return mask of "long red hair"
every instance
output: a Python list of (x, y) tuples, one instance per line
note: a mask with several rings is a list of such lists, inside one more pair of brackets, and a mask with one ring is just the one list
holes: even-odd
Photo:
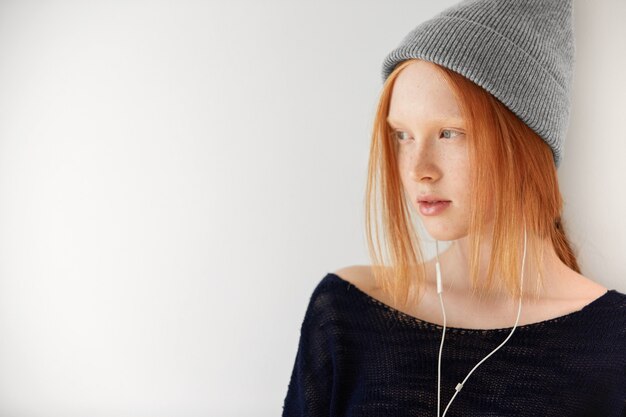
[[(521, 257), (519, 247), (524, 238), (524, 229), (520, 226), (525, 223), (528, 237), (527, 262), (530, 256), (541, 266), (544, 245), (551, 244), (559, 258), (571, 269), (580, 273), (580, 269), (561, 220), (563, 202), (559, 188), (556, 169), (550, 147), (532, 130), (496, 98), (468, 79), (444, 67), (436, 65), (454, 92), (466, 123), (472, 181), (472, 199), (468, 233), (470, 245), (469, 268), (473, 292), (481, 295), (493, 291), (504, 291), (512, 297), (520, 297), (520, 273)], [(373, 126), (366, 190), (365, 207), (366, 234), (373, 272), (378, 285), (393, 296), (394, 303), (407, 305), (411, 282), (415, 283), (418, 298), (426, 280), (426, 274), (419, 236), (414, 227), (415, 210), (405, 195), (398, 171), (395, 146), (387, 120), (393, 86), (398, 74), (414, 60), (407, 60), (398, 65), (384, 83), (380, 96)], [(478, 283), (481, 236), (488, 231), (493, 239), (485, 286)], [(485, 230), (484, 216), (490, 205), (494, 205), (494, 225), (491, 231)], [(543, 282), (543, 275), (539, 269), (530, 294), (537, 295)], [(495, 274), (503, 279), (492, 280)]]

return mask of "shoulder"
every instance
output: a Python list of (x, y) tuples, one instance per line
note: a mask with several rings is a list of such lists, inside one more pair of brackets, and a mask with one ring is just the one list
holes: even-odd
[(375, 282), (371, 266), (367, 265), (352, 265), (340, 268), (334, 271), (333, 274), (357, 287), (365, 292), (371, 292), (372, 289), (375, 289)]
[(305, 315), (303, 326), (308, 327), (312, 326), (318, 328), (334, 328), (358, 321), (370, 306), (366, 303), (360, 303), (359, 300), (364, 300), (358, 291), (354, 291), (355, 286), (363, 292), (369, 287), (368, 281), (371, 275), (370, 268), (366, 266), (360, 265), (341, 268), (327, 274), (319, 281), (311, 293)]
[(618, 313), (617, 316), (621, 318), (626, 327), (626, 294), (615, 289), (609, 289), (603, 298), (608, 299), (607, 305), (608, 305), (613, 313)]
[(348, 290), (351, 285), (355, 287), (370, 298), (391, 307), (395, 309), (399, 309), (394, 303), (392, 295), (385, 291), (382, 285), (375, 275), (373, 266), (367, 265), (351, 265), (336, 270), (332, 273), (340, 278)]
[(594, 345), (597, 349), (603, 344), (612, 350), (617, 346), (621, 347), (618, 349), (621, 353), (622, 362), (626, 367), (626, 294), (620, 292), (615, 289), (610, 289), (602, 296), (583, 308), (582, 310), (587, 312), (586, 316), (589, 320), (587, 333), (593, 335), (594, 339)]
[[(382, 285), (375, 275), (373, 266), (367, 265), (353, 265), (338, 269), (332, 273), (355, 286), (368, 295), (379, 300), (386, 304), (390, 305), (392, 297), (384, 290)], [(424, 265), (426, 269), (427, 278), (426, 286), (434, 288), (435, 283), (434, 278), (435, 274), (434, 263), (428, 260)]]
[[(377, 283), (372, 267), (368, 265), (352, 265), (339, 268), (328, 274), (324, 277), (315, 290), (314, 295), (316, 299), (323, 295), (325, 299), (327, 308), (331, 302), (336, 309), (347, 308), (351, 310), (355, 309), (355, 296), (358, 297), (363, 293), (368, 296), (383, 302), (388, 302), (382, 293), (381, 288)], [(355, 292), (355, 286), (359, 291)]]
[(317, 284), (311, 294), (307, 314), (313, 316), (332, 314), (340, 312), (344, 310), (351, 305), (351, 302), (346, 300), (346, 296), (350, 294), (350, 287), (355, 286), (368, 294), (371, 287), (370, 280), (373, 281), (370, 267), (363, 265), (355, 265), (337, 269), (331, 273), (327, 273)]

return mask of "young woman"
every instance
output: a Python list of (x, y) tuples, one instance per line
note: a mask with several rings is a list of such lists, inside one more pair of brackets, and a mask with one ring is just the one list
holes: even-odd
[[(314, 290), (301, 329), (297, 355), (283, 409), (283, 416), (626, 416), (626, 294), (609, 289), (582, 275), (562, 223), (562, 202), (557, 175), (568, 121), (574, 48), (571, 16), (572, 0), (470, 0), (459, 3), (415, 28), (383, 62), (384, 84), (374, 124), (368, 180), (367, 233), (373, 265), (347, 267), (326, 275)], [(436, 242), (437, 256), (431, 260), (423, 260), (420, 239), (413, 226), (417, 220)], [(439, 241), (451, 241), (447, 251), (439, 253)]]

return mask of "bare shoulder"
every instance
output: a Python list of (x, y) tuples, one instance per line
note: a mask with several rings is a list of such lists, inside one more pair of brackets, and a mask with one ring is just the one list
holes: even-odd
[[(571, 293), (570, 297), (575, 300), (577, 299), (582, 300), (582, 303), (592, 301), (599, 297), (608, 291), (608, 288), (593, 280), (571, 270), (570, 278), (566, 280), (568, 289)], [(567, 290), (562, 291), (567, 294)]]
[(537, 315), (536, 320), (561, 316), (581, 309), (600, 297), (608, 291), (608, 288), (593, 280), (567, 267), (563, 273), (554, 275), (550, 280), (546, 282), (546, 290), (542, 302), (538, 302), (529, 306)]
[[(375, 275), (374, 268), (370, 265), (351, 265), (336, 270), (333, 273), (346, 281), (350, 283), (369, 295), (390, 304), (391, 295), (386, 293), (383, 289), (382, 285)], [(434, 264), (431, 262), (426, 262), (425, 265), (426, 266), (427, 276), (430, 275), (434, 276)]]
[(352, 265), (350, 266), (343, 267), (333, 272), (336, 275), (355, 286), (361, 290), (369, 294), (373, 293), (376, 288), (374, 276), (373, 275), (371, 266), (367, 265)]

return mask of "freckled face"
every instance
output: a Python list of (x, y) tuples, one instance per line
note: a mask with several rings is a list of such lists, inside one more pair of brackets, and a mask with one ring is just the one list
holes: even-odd
[[(425, 228), (432, 238), (443, 241), (455, 240), (467, 235), (469, 229), (470, 197), (470, 171), (468, 147), (468, 139), (465, 134), (465, 124), (453, 93), (433, 64), (426, 61), (419, 60), (404, 68), (397, 78), (393, 87), (387, 123), (392, 131), (391, 137), (396, 143), (399, 174), (406, 194), (420, 216)], [(421, 213), (418, 202), (424, 195), (432, 195), (451, 202), (446, 209), (435, 215), (425, 215)]]

